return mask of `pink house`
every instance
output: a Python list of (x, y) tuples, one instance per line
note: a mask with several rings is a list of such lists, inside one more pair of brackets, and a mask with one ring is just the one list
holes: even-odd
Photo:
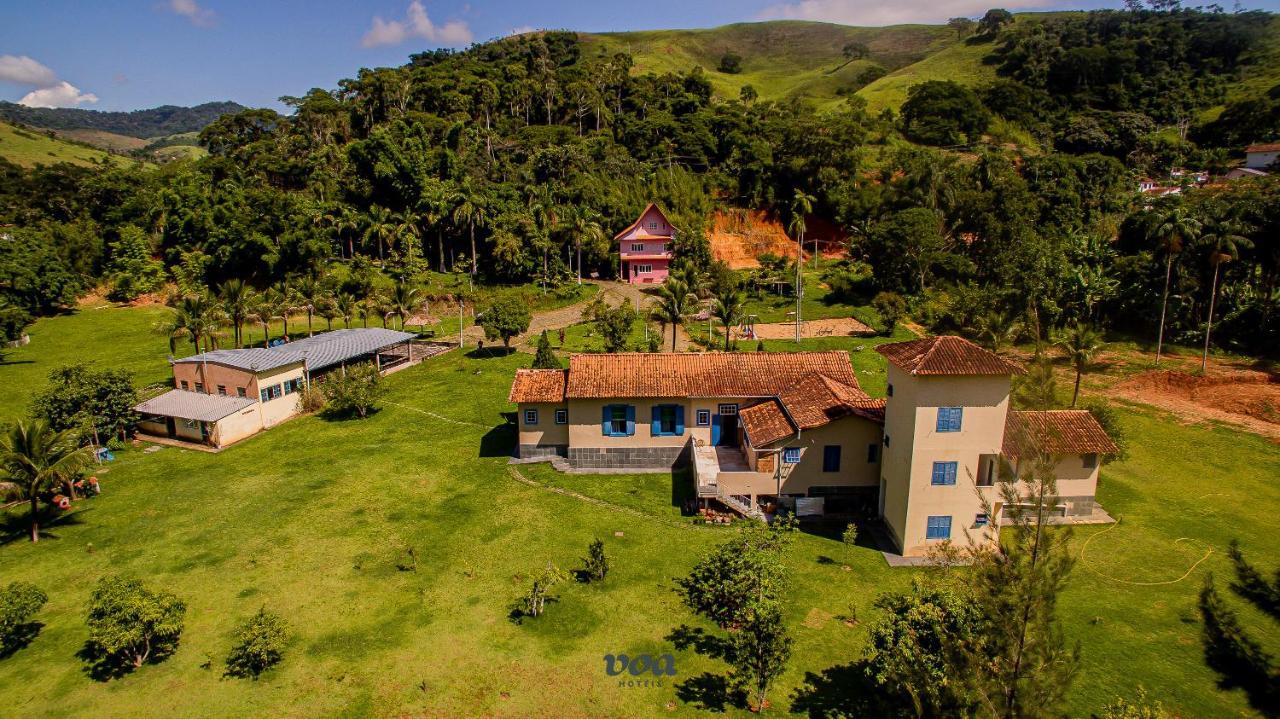
[(675, 230), (657, 205), (650, 203), (634, 223), (615, 236), (615, 240), (620, 246), (621, 270), (620, 277), (623, 281), (635, 284), (663, 283), (668, 276), (670, 263), (673, 257), (672, 246)]

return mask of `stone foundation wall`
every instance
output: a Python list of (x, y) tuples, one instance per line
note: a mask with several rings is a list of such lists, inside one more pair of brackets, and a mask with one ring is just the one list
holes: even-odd
[(1076, 497), (1061, 497), (1060, 500), (1067, 505), (1066, 512), (1066, 516), (1087, 516), (1092, 514), (1095, 506), (1095, 496), (1078, 496)]
[(688, 450), (686, 446), (594, 448), (569, 447), (567, 458), (575, 468), (624, 469), (643, 469), (670, 468), (687, 461)]
[(568, 453), (568, 449), (567, 445), (536, 445), (523, 444), (518, 446), (517, 455), (520, 459), (528, 459), (548, 457), (565, 457)]

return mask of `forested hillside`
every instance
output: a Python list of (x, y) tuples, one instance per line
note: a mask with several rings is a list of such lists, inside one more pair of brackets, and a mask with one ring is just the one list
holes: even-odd
[[(958, 84), (941, 68), (907, 86), (899, 112), (879, 112), (856, 98), (817, 109), (803, 98), (740, 88), (736, 98), (716, 94), (736, 83), (719, 75), (767, 77), (746, 46), (722, 68), (638, 67), (634, 57), (619, 38), (581, 37), (571, 32), (531, 33), (465, 50), (414, 54), (403, 67), (364, 69), (334, 88), (287, 99), (291, 114), (252, 109), (222, 116), (199, 133), (209, 157), (152, 171), (6, 168), (0, 191), (0, 221), (18, 228), (0, 250), (0, 290), (23, 312), (55, 312), (88, 287), (105, 281), (119, 297), (150, 289), (168, 273), (188, 293), (239, 279), (286, 298), (293, 283), (312, 278), (341, 293), (378, 301), (372, 274), (410, 285), (425, 281), (427, 271), (470, 273), (478, 282), (559, 284), (581, 271), (612, 276), (618, 263), (609, 239), (652, 200), (663, 205), (681, 230), (676, 251), (724, 284), (744, 281), (710, 262), (704, 226), (712, 210), (727, 206), (770, 211), (796, 235), (813, 215), (848, 229), (847, 258), (824, 280), (856, 303), (883, 293), (904, 297), (910, 314), (933, 329), (978, 335), (1009, 330), (1044, 339), (1053, 328), (1081, 321), (1150, 337), (1167, 295), (1167, 336), (1189, 341), (1203, 331), (1213, 305), (1217, 344), (1261, 353), (1280, 346), (1276, 283), (1280, 272), (1280, 189), (1276, 179), (1225, 183), (1153, 201), (1136, 193), (1136, 177), (1188, 167), (1222, 173), (1245, 143), (1280, 138), (1280, 88), (1228, 92), (1268, 46), (1271, 14), (1188, 10), (1160, 3), (1159, 8), (1050, 15), (1025, 23), (1001, 11), (946, 27), (936, 41), (983, 61), (991, 73)], [(878, 38), (822, 27), (840, 47), (819, 57), (780, 36), (766, 45), (827, 68), (876, 60)], [(710, 40), (691, 59), (713, 58), (723, 48)]]
[(167, 105), (148, 109), (124, 112), (101, 111), (76, 108), (35, 108), (8, 102), (0, 102), (0, 118), (15, 123), (56, 130), (99, 130), (126, 136), (145, 139), (190, 132), (198, 132), (219, 116), (244, 110), (243, 106), (233, 102), (212, 102), (190, 107)]

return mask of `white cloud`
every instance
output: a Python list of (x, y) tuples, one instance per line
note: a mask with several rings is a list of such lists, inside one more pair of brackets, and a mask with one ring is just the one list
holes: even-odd
[(0, 55), (0, 81), (8, 82), (33, 88), (19, 100), (19, 104), (31, 107), (72, 107), (85, 103), (97, 103), (99, 98), (95, 94), (83, 92), (66, 81), (60, 80), (51, 68), (28, 56)]
[(210, 27), (216, 24), (216, 14), (211, 10), (202, 7), (194, 0), (169, 0), (167, 4), (168, 10), (174, 13), (187, 18), (194, 25), (200, 27)]
[[(978, 17), (992, 6), (990, 0), (799, 0), (794, 2), (784, 2), (768, 7), (760, 13), (760, 19), (798, 19), (823, 21), (860, 26), (879, 26), (915, 22), (941, 22), (953, 17)], [(1037, 8), (1053, 5), (1055, 0), (1020, 0), (1016, 4), (1003, 6), (1011, 10)]]
[(0, 80), (19, 84), (40, 87), (48, 86), (57, 82), (56, 73), (48, 67), (28, 56), (0, 55)]
[(84, 93), (66, 81), (62, 81), (52, 86), (33, 90), (19, 100), (19, 104), (30, 107), (57, 108), (73, 107), (85, 103), (98, 103), (98, 97), (91, 93)]
[(371, 27), (362, 38), (362, 46), (369, 47), (399, 44), (411, 38), (420, 38), (446, 46), (461, 46), (472, 42), (473, 35), (466, 22), (459, 20), (452, 20), (438, 26), (430, 20), (424, 7), (420, 0), (413, 0), (408, 7), (406, 18), (402, 20), (384, 20), (379, 15), (373, 18)]

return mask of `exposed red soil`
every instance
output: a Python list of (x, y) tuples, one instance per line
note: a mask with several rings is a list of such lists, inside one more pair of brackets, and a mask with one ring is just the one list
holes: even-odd
[[(758, 210), (716, 211), (711, 217), (709, 237), (713, 258), (726, 262), (732, 269), (751, 269), (759, 266), (758, 256), (768, 253), (778, 255), (793, 256), (796, 250), (795, 241), (787, 235), (782, 222), (779, 218)], [(806, 219), (805, 257), (811, 256), (813, 241), (817, 241), (820, 252), (825, 258), (842, 254), (847, 235), (836, 225), (816, 216)]]
[(1126, 398), (1163, 408), (1189, 419), (1210, 419), (1238, 425), (1265, 436), (1280, 439), (1280, 375), (1264, 371), (1248, 369), (1217, 370), (1203, 376), (1168, 370), (1156, 370), (1145, 372), (1114, 385), (1111, 391)]
[[(831, 318), (829, 319), (807, 320), (802, 323), (801, 334), (802, 338), (830, 336), (872, 336), (876, 334), (875, 330), (858, 320), (851, 318)], [(795, 324), (788, 322), (781, 323), (755, 324), (753, 328), (756, 339), (792, 339), (795, 335)], [(733, 337), (740, 339), (744, 338), (737, 327), (732, 330)]]

